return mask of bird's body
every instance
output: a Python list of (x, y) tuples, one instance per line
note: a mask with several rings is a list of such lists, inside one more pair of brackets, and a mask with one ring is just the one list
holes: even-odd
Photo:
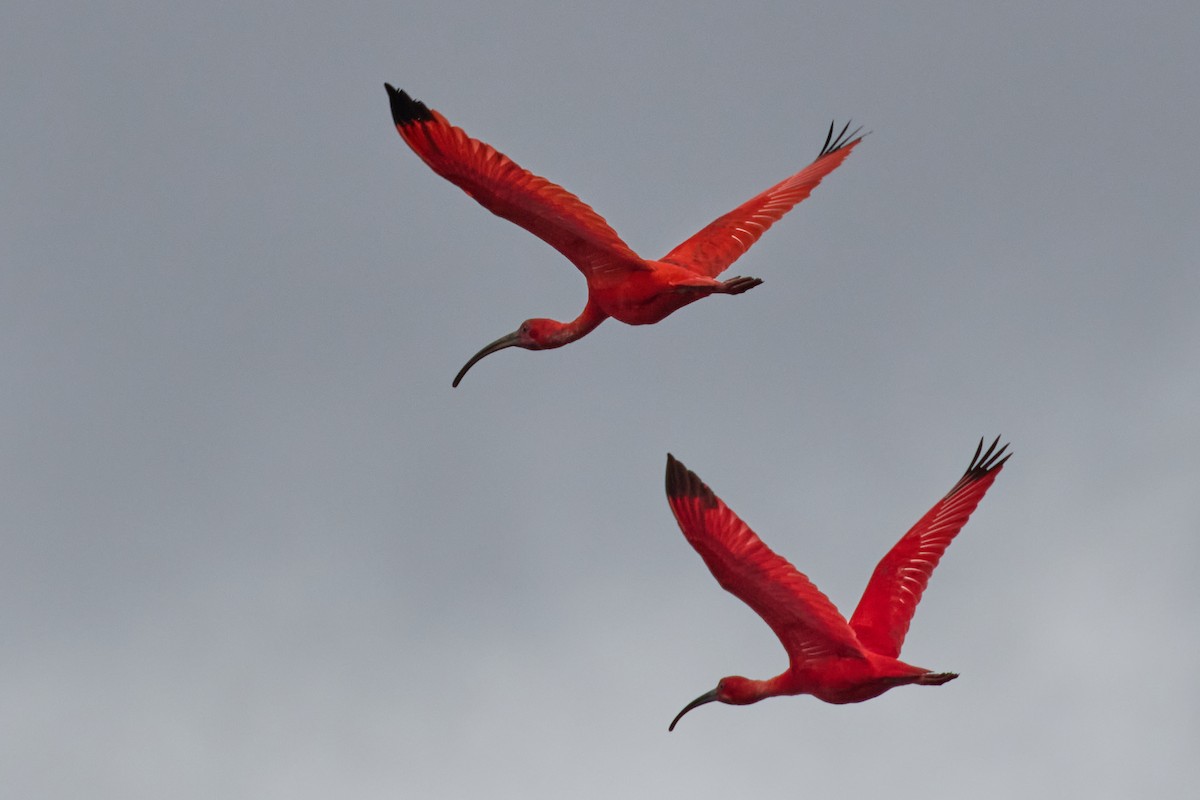
[(654, 324), (685, 305), (712, 294), (741, 294), (762, 282), (755, 278), (716, 279), (776, 221), (811, 193), (824, 177), (839, 165), (861, 140), (857, 130), (847, 135), (848, 126), (835, 138), (832, 127), (818, 158), (812, 164), (716, 220), (657, 261), (640, 258), (593, 209), (565, 189), (526, 170), (484, 142), (472, 138), (436, 112), (386, 83), (394, 122), (402, 138), (435, 172), (458, 186), (487, 209), (537, 235), (569, 259), (585, 275), (589, 297), (583, 312), (570, 323), (540, 318), (526, 320), (518, 330), (491, 343), (469, 360), (453, 381), (456, 387), (471, 365), (495, 351), (513, 346), (536, 350), (559, 347), (584, 336), (609, 317), (631, 325)]
[(862, 702), (902, 684), (939, 685), (957, 677), (954, 673), (938, 673), (899, 661), (900, 649), (919, 600), (936, 565), (952, 539), (959, 532), (1008, 459), (997, 439), (985, 453), (981, 443), (965, 473), (953, 489), (910, 529), (878, 564), (855, 612), (848, 622), (829, 600), (806, 576), (770, 549), (705, 484), (672, 456), (668, 456), (666, 487), (670, 506), (687, 540), (697, 550), (721, 586), (742, 600), (764, 619), (780, 639), (789, 657), (789, 669), (769, 680), (753, 680), (737, 676), (723, 677), (716, 688), (688, 704), (671, 723), (670, 729), (691, 709), (713, 700), (743, 706), (771, 696), (809, 694), (834, 704)]

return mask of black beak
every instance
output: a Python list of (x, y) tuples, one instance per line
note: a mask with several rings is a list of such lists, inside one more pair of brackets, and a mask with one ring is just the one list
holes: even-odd
[(473, 365), (486, 356), (505, 348), (518, 345), (520, 341), (520, 332), (516, 331), (499, 338), (486, 346), (473, 356), (461, 369), (453, 380), (452, 386), (457, 387), (464, 376)]
[(672, 731), (680, 719), (689, 711), (701, 705), (718, 700), (718, 690), (716, 688), (698, 697), (685, 706), (677, 715), (671, 723), (668, 730)]

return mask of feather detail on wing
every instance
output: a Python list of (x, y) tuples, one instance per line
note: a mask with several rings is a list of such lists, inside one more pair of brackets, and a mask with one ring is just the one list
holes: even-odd
[(748, 250), (773, 223), (810, 195), (823, 178), (840, 165), (862, 138), (858, 129), (847, 135), (848, 123), (835, 140), (832, 136), (833, 128), (831, 123), (830, 133), (818, 158), (804, 169), (765, 191), (714, 221), (664, 256), (661, 260), (687, 268), (707, 277), (716, 277)]
[(861, 649), (851, 629), (833, 604), (809, 579), (783, 558), (776, 554), (693, 473), (668, 454), (666, 482), (668, 500), (684, 536), (700, 555), (720, 585), (741, 600), (762, 617), (780, 639), (790, 658), (793, 670), (805, 668), (822, 659), (840, 656), (859, 656)]
[(878, 564), (850, 621), (850, 625), (864, 646), (881, 655), (898, 657), (913, 616), (931, 575), (949, 544), (966, 523), (1011, 454), (1004, 455), (1007, 445), (997, 450), (998, 436), (986, 452), (982, 452), (982, 438), (967, 471), (946, 496), (936, 504), (909, 530)]
[(485, 143), (470, 137), (461, 129), (452, 125), (438, 112), (413, 99), (405, 92), (385, 83), (390, 99), (394, 122), (404, 141), (438, 174), (458, 186), (491, 212), (524, 228), (548, 243), (568, 258), (587, 276), (612, 270), (648, 269), (601, 216), (576, 196), (559, 186), (522, 168), (506, 156)]

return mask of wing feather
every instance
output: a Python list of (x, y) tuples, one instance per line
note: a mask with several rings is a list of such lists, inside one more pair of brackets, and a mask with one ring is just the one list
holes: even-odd
[(786, 560), (775, 553), (693, 473), (668, 454), (666, 481), (668, 501), (685, 537), (702, 558), (720, 585), (760, 615), (780, 639), (795, 669), (811, 666), (813, 662), (836, 656), (858, 656), (861, 649), (852, 630), (833, 604), (809, 579)]
[(506, 156), (484, 142), (471, 138), (461, 129), (452, 125), (438, 112), (413, 99), (405, 92), (385, 83), (389, 95), (394, 122), (401, 137), (436, 173), (458, 186), (491, 212), (520, 226), (545, 241), (573, 262), (587, 277), (609, 270), (642, 269), (642, 261), (597, 212), (576, 196), (554, 183), (522, 168)]
[(850, 621), (850, 625), (863, 645), (874, 652), (894, 658), (898, 657), (913, 616), (933, 571), (950, 543), (963, 527), (1011, 455), (1004, 455), (1007, 444), (997, 450), (998, 436), (986, 452), (982, 452), (982, 438), (968, 469), (947, 495), (936, 504), (909, 530), (878, 564)]
[(707, 277), (715, 277), (725, 270), (754, 244), (767, 229), (811, 193), (826, 175), (838, 167), (861, 140), (858, 129), (847, 135), (848, 123), (836, 139), (832, 138), (833, 127), (831, 123), (830, 133), (818, 158), (807, 167), (718, 218), (667, 254), (662, 261), (685, 267)]

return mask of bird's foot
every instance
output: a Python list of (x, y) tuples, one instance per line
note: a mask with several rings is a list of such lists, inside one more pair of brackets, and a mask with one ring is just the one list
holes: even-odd
[(927, 673), (922, 675), (917, 679), (916, 683), (920, 685), (941, 685), (958, 677), (958, 673)]
[(738, 276), (722, 282), (723, 289), (721, 293), (730, 294), (740, 294), (759, 285), (763, 282), (760, 278)]

